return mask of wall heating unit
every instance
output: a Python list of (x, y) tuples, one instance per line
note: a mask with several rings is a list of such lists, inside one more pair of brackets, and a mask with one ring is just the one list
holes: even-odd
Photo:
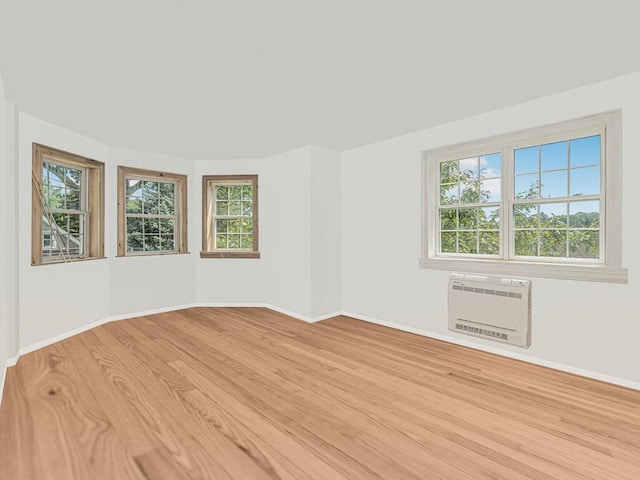
[(482, 338), (529, 348), (531, 342), (531, 284), (529, 280), (457, 273), (450, 275), (448, 291), (448, 326), (449, 330)]

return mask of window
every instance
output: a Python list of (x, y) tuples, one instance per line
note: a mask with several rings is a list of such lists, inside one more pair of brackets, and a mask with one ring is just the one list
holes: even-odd
[(33, 143), (32, 168), (32, 265), (39, 265), (102, 258), (104, 254), (104, 163), (60, 150)]
[(246, 175), (224, 176), (203, 176), (203, 245), (201, 257), (206, 258), (259, 258), (258, 241), (258, 175)]
[(187, 177), (184, 175), (119, 166), (118, 171), (118, 256), (128, 256), (187, 253)]
[(613, 112), (455, 146), (423, 152), (425, 174), (423, 258), (420, 263), (422, 267), (483, 273), (511, 274), (627, 283), (627, 271), (621, 267), (620, 235), (620, 112)]

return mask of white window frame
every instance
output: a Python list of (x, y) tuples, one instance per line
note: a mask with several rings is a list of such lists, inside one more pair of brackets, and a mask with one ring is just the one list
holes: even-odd
[[(101, 162), (62, 150), (35, 143), (32, 143), (32, 233), (31, 262), (32, 266), (46, 265), (100, 259), (104, 258), (104, 230), (105, 194), (104, 177), (105, 165)], [(47, 209), (51, 213), (57, 212), (78, 214), (82, 216), (82, 224), (84, 248), (83, 254), (79, 255), (69, 256), (62, 254), (60, 258), (45, 258), (43, 254), (44, 243), (43, 238), (42, 217), (48, 215)], [(82, 170), (81, 203), (81, 210), (49, 209), (44, 205), (42, 172), (45, 163)]]
[[(540, 277), (615, 283), (628, 283), (628, 270), (622, 267), (621, 234), (621, 111), (617, 110), (554, 124), (422, 152), (422, 253), (419, 263), (420, 268), (488, 274)], [(601, 135), (601, 160), (600, 259), (556, 259), (516, 256), (514, 250), (513, 206), (517, 202), (514, 198), (513, 154), (516, 149), (555, 142), (593, 135)], [(439, 166), (442, 162), (498, 153), (502, 154), (500, 216), (500, 256), (451, 254), (439, 253), (438, 218), (440, 173)], [(563, 202), (568, 198), (540, 199), (542, 203)]]
[[(156, 171), (124, 166), (117, 166), (118, 184), (118, 234), (117, 257), (133, 257), (163, 255), (188, 254), (187, 223), (187, 176), (183, 174)], [(127, 214), (126, 209), (126, 183), (127, 179), (174, 184), (174, 215), (147, 214)], [(168, 218), (174, 219), (174, 250), (154, 250), (129, 252), (127, 248), (127, 220), (130, 216), (142, 218), (155, 218), (159, 219)]]
[[(200, 254), (201, 258), (260, 258), (259, 243), (258, 186), (258, 175), (253, 174), (249, 175), (203, 175), (203, 188), (202, 250)], [(242, 185), (251, 185), (253, 194), (252, 200), (253, 240), (253, 245), (251, 249), (244, 248), (220, 249), (215, 247), (216, 231), (216, 218), (235, 218), (227, 216), (218, 216), (216, 212), (216, 187), (221, 186), (240, 186)]]

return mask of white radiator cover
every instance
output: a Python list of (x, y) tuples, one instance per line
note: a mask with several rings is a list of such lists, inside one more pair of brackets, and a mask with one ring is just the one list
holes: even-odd
[(449, 280), (448, 297), (448, 329), (454, 332), (466, 334), (528, 348), (531, 344), (531, 284), (529, 280), (506, 278), (501, 277), (452, 273)]

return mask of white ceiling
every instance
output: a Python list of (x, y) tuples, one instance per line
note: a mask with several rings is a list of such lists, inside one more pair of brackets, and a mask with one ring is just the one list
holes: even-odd
[(637, 1), (513, 0), (181, 0), (0, 0), (0, 68), (7, 95), (21, 110), (109, 144), (189, 158), (243, 158), (267, 156), (307, 144), (342, 150), (628, 73), (640, 71)]

